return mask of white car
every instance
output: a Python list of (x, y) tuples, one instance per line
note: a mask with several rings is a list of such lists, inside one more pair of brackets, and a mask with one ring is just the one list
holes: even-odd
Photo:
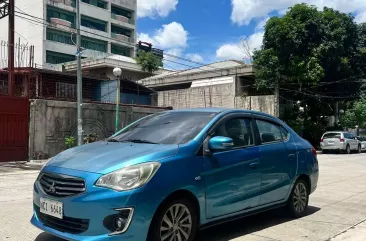
[(331, 151), (344, 152), (348, 154), (355, 152), (361, 153), (362, 149), (361, 142), (352, 134), (348, 132), (340, 131), (331, 131), (323, 134), (323, 135), (320, 142), (320, 146), (324, 154)]

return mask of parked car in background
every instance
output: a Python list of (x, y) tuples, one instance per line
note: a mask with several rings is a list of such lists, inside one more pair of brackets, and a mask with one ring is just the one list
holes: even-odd
[(323, 134), (321, 138), (320, 145), (321, 148), (323, 153), (326, 153), (332, 151), (343, 152), (349, 154), (353, 152), (356, 152), (361, 153), (361, 142), (352, 134), (348, 132), (338, 131), (331, 131)]
[(317, 153), (310, 143), (299, 136), (289, 127), (278, 119), (269, 115), (253, 111), (204, 108), (200, 109), (178, 110), (158, 113), (145, 117), (130, 125), (106, 140), (85, 145), (67, 150), (52, 158), (43, 168), (34, 184), (34, 214), (31, 220), (33, 225), (56, 236), (69, 240), (152, 241), (193, 241), (197, 230), (223, 222), (275, 208), (285, 207), (293, 217), (301, 217), (306, 213), (310, 194), (316, 190), (319, 175)]
[(361, 147), (362, 151), (366, 151), (366, 136), (358, 136), (357, 138), (361, 144)]

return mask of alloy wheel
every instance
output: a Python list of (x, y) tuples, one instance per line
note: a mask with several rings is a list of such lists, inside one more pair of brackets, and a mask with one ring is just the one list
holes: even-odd
[(296, 212), (301, 213), (304, 211), (307, 205), (307, 200), (308, 196), (306, 187), (305, 187), (304, 183), (301, 182), (296, 185), (293, 196), (293, 205)]
[(190, 237), (192, 229), (192, 218), (191, 214), (189, 210), (185, 205), (181, 204), (175, 204), (169, 208), (163, 217), (160, 227), (160, 241), (188, 241)]

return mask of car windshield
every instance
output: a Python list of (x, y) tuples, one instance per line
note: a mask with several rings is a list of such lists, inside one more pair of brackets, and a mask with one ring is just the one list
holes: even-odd
[(325, 135), (324, 133), (323, 139), (338, 138), (342, 137), (341, 136), (341, 134), (339, 133), (326, 133)]
[(188, 142), (195, 138), (202, 129), (215, 117), (217, 113), (205, 112), (161, 112), (163, 113), (154, 114), (139, 121), (131, 127), (125, 129), (119, 134), (108, 140), (108, 141), (121, 142), (148, 143), (149, 144), (183, 144)]

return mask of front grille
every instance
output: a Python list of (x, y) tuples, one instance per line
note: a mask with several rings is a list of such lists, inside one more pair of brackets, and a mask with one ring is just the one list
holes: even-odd
[(36, 205), (34, 205), (34, 209), (38, 218), (44, 225), (59, 231), (68, 233), (73, 234), (79, 234), (86, 231), (88, 229), (89, 225), (89, 220), (87, 219), (80, 219), (63, 216), (63, 219), (59, 219), (42, 213), (40, 212), (40, 208)]
[(58, 174), (44, 173), (39, 180), (40, 184), (42, 188), (45, 193), (51, 196), (58, 197), (65, 197), (79, 194), (84, 192), (85, 190), (85, 183), (83, 179)]

